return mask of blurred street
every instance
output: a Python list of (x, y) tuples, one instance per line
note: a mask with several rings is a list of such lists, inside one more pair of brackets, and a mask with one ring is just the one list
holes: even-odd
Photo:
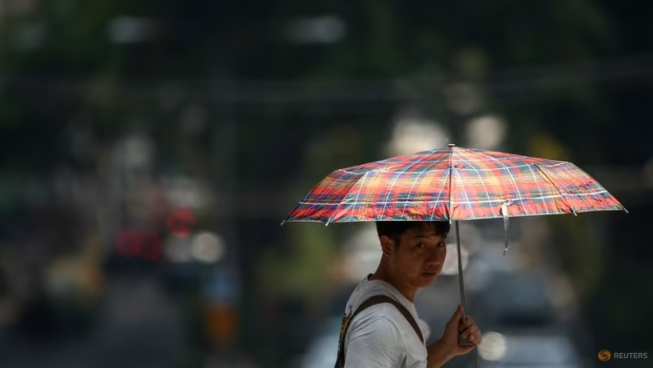
[(184, 340), (184, 334), (181, 318), (181, 311), (153, 280), (145, 278), (133, 278), (128, 280), (118, 280), (108, 287), (105, 303), (96, 327), (87, 334), (75, 336), (59, 335), (55, 330), (46, 331), (47, 324), (52, 325), (55, 321), (44, 322), (28, 335), (15, 332), (4, 332), (0, 346), (0, 365), (4, 367), (137, 367), (177, 367), (188, 352)]

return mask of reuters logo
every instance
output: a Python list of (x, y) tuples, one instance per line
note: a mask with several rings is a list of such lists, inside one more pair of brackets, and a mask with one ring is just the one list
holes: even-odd
[(601, 350), (598, 354), (599, 361), (600, 360), (604, 362), (608, 361), (611, 357), (611, 353), (607, 350)]

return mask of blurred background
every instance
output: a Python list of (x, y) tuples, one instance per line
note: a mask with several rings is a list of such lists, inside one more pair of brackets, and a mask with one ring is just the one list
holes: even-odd
[[(512, 220), (510, 252), (503, 257), (503, 221), (465, 222), (461, 230), (468, 310), (487, 335), (478, 350), (484, 367), (541, 367), (646, 366), (646, 360), (598, 362), (597, 352), (647, 352), (651, 356), (653, 250), (650, 231), (653, 214), (653, 50), (651, 5), (645, 1), (565, 0), (435, 2), (431, 1), (350, 1), (0, 0), (0, 368), (89, 367), (313, 368), (334, 366), (340, 320), (349, 294), (360, 279), (376, 268), (380, 254), (373, 226), (362, 225), (279, 224), (312, 185), (337, 168), (450, 144), (573, 161), (597, 179), (631, 211)], [(452, 237), (444, 276), (416, 297), (417, 312), (431, 331), (430, 340), (437, 339), (459, 301), (455, 241)], [(472, 367), (475, 353), (452, 360), (449, 367)]]

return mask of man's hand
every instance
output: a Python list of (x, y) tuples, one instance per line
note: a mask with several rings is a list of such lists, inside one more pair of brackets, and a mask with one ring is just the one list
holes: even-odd
[[(459, 305), (451, 319), (447, 323), (441, 339), (428, 346), (428, 368), (440, 367), (453, 357), (466, 354), (473, 350), (475, 346), (481, 342), (481, 332), (474, 321), (470, 316), (466, 316), (464, 322), (462, 322), (463, 308)], [(470, 346), (460, 346), (458, 342), (459, 332), (468, 341), (473, 344)]]
[[(446, 328), (440, 341), (446, 346), (453, 356), (463, 355), (469, 353), (477, 345), (481, 342), (481, 332), (471, 316), (466, 316), (464, 322), (462, 322), (463, 313), (463, 309), (462, 305), (459, 305), (451, 319), (447, 322)], [(458, 338), (459, 334), (473, 345), (468, 346), (460, 346)]]

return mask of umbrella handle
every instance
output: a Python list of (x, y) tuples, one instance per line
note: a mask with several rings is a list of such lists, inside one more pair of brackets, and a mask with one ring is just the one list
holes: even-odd
[[(460, 289), (460, 295), (461, 303), (463, 307), (463, 316), (461, 322), (462, 324), (465, 320), (466, 316), (466, 308), (464, 287), (463, 272), (461, 250), (461, 246), (459, 226), (459, 222), (455, 220), (455, 225), (457, 245), (458, 267), (458, 274)], [(468, 346), (472, 345), (469, 341), (464, 338), (459, 333), (459, 346)]]

